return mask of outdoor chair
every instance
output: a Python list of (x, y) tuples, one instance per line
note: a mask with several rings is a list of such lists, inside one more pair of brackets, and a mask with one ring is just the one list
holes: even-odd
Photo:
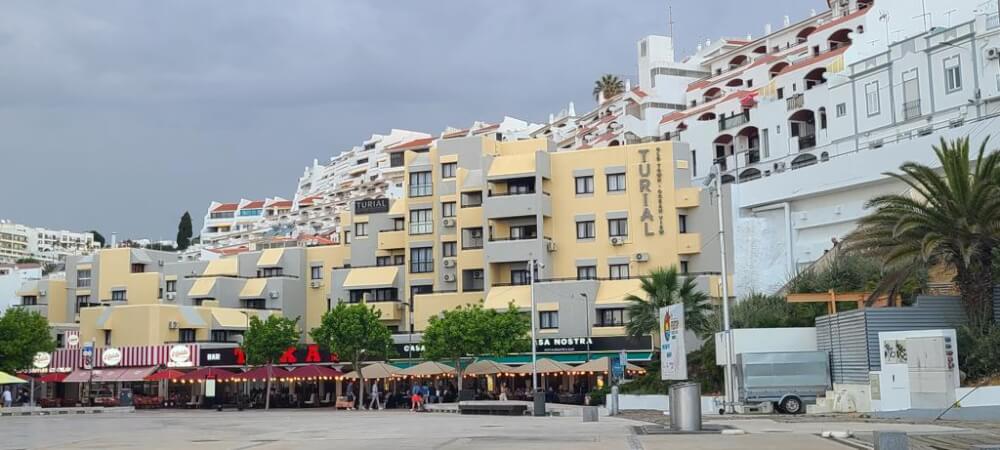
[(311, 393), (309, 399), (303, 402), (304, 404), (305, 405), (310, 407), (318, 405), (317, 404), (316, 397), (316, 393)]
[(323, 405), (327, 405), (331, 403), (331, 392), (326, 392), (324, 398), (319, 402)]

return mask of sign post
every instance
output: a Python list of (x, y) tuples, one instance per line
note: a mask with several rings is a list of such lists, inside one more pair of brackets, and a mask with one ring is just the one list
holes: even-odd
[(94, 354), (94, 349), (96, 338), (92, 338), (90, 342), (83, 344), (82, 352), (84, 368), (88, 371), (88, 384), (87, 388), (89, 401), (89, 406), (93, 406), (94, 402), (92, 385), (94, 361), (93, 362)]
[(660, 309), (659, 318), (660, 325), (661, 375), (661, 380), (684, 380), (688, 379), (684, 335), (686, 330), (683, 304), (674, 304)]

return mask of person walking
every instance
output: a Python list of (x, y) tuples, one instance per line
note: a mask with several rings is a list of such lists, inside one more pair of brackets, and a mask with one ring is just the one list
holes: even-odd
[(373, 404), (377, 410), (383, 409), (381, 402), (380, 394), (377, 381), (373, 381), (371, 389), (371, 398), (368, 407), (369, 410), (373, 409)]
[(346, 387), (346, 396), (348, 401), (350, 405), (347, 410), (353, 410), (355, 404), (354, 385), (353, 381), (349, 381)]
[(11, 408), (13, 400), (9, 387), (5, 387), (2, 395), (3, 407), (6, 408)]
[(499, 398), (500, 401), (507, 401), (508, 399), (507, 390), (507, 386), (504, 382), (501, 387), (501, 390)]
[(420, 390), (420, 394), (421, 400), (420, 402), (422, 409), (427, 403), (430, 398), (430, 389), (426, 383), (421, 386)]
[(415, 382), (411, 388), (411, 397), (410, 395), (411, 403), (411, 407), (410, 411), (415, 412), (419, 409), (421, 397), (420, 399), (420, 385)]

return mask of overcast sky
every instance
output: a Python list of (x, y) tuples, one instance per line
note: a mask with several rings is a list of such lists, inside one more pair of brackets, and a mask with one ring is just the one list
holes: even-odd
[[(317, 157), (322, 161), (378, 132), (402, 128), (438, 134), (446, 125), (466, 126), (475, 120), (496, 121), (505, 114), (540, 123), (573, 99), (579, 113), (594, 106), (590, 94), (594, 79), (609, 72), (636, 79), (635, 42), (647, 34), (667, 34), (667, 1), (638, 0), (374, 1), (70, 1), (4, 0), (0, 10), (0, 217), (37, 226), (118, 233), (120, 237), (174, 238), (178, 217), (187, 209), (195, 219), (196, 234), (209, 201), (281, 195), (290, 199), (304, 167)], [(707, 38), (760, 36), (766, 22), (778, 28), (787, 13), (795, 21), (825, 7), (824, 0), (767, 0), (761, 3), (730, 0), (674, 1), (675, 35), (682, 55)]]

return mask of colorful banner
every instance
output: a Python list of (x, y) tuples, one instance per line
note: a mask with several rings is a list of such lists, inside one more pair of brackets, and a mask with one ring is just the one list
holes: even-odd
[(684, 380), (688, 379), (684, 338), (685, 331), (684, 310), (684, 304), (674, 304), (660, 309), (659, 316), (660, 329), (661, 371), (661, 380)]

